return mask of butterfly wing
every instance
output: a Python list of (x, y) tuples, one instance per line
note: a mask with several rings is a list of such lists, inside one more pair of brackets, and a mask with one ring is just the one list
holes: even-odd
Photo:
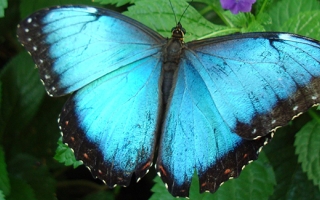
[(235, 133), (242, 137), (251, 139), (268, 134), (272, 130), (278, 126), (282, 126), (289, 122), (292, 118), (300, 113), (305, 111), (313, 105), (320, 102), (320, 42), (295, 35), (283, 33), (252, 33), (223, 37), (189, 43), (188, 46), (192, 50), (186, 55), (193, 65), (197, 70), (204, 81), (217, 108), (221, 116), (231, 129)]
[(120, 14), (109, 10), (83, 6), (63, 6), (41, 10), (31, 15), (19, 24), (17, 33), (20, 41), (32, 56), (39, 70), (41, 79), (46, 89), (50, 96), (59, 96), (73, 92), (99, 78), (106, 74), (118, 69), (141, 58), (147, 57), (158, 53), (160, 43), (165, 41), (160, 35), (138, 22)]
[(149, 57), (126, 66), (124, 70), (119, 70), (109, 75), (103, 77), (74, 93), (66, 103), (61, 114), (59, 124), (63, 133), (63, 141), (67, 143), (73, 149), (77, 159), (82, 160), (91, 170), (93, 176), (97, 177), (104, 181), (108, 186), (112, 187), (117, 184), (127, 186), (130, 182), (132, 173), (135, 172), (137, 179), (146, 174), (152, 163), (155, 145), (157, 126), (157, 114), (159, 110), (159, 102), (158, 80), (160, 76), (161, 66), (161, 62), (157, 62), (154, 57)]
[[(255, 160), (262, 146), (266, 144), (271, 137), (270, 132), (277, 126), (284, 125), (294, 116), (304, 111), (319, 101), (320, 85), (319, 81), (320, 69), (320, 50), (318, 42), (292, 35), (286, 34), (281, 35), (266, 33), (258, 33), (224, 37), (189, 43), (181, 62), (177, 76), (177, 80), (167, 112), (163, 127), (157, 164), (157, 168), (163, 181), (167, 184), (169, 192), (176, 196), (188, 196), (192, 176), (195, 170), (199, 177), (201, 192), (208, 191), (212, 192), (216, 191), (220, 184), (232, 177), (237, 177), (244, 166), (251, 160)], [(257, 140), (248, 140), (242, 138), (254, 138)]]
[(18, 29), (19, 39), (31, 54), (40, 70), (40, 76), (49, 94), (53, 96), (58, 96), (74, 92), (65, 105), (59, 119), (60, 128), (63, 134), (63, 142), (67, 143), (74, 151), (76, 158), (81, 160), (91, 169), (92, 175), (99, 178), (112, 188), (117, 184), (128, 186), (130, 182), (131, 176), (135, 171), (137, 179), (142, 177), (151, 166), (154, 152), (159, 110), (159, 97), (158, 82), (161, 70), (161, 45), (167, 41), (147, 27), (123, 15), (107, 10), (97, 8), (80, 6), (64, 6), (42, 10), (32, 15), (22, 22)]

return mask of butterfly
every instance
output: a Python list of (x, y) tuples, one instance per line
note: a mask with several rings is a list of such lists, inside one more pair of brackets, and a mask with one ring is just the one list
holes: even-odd
[(156, 169), (172, 196), (188, 197), (192, 175), (196, 170), (200, 184), (200, 191), (215, 192), (221, 184), (230, 178), (239, 176), (242, 169), (249, 161), (257, 159), (260, 150), (270, 139), (277, 127), (284, 125), (294, 117), (320, 102), (320, 42), (309, 38), (287, 33), (251, 33), (230, 35), (184, 43), (183, 37), (186, 32), (179, 22), (173, 29), (171, 39), (166, 38), (142, 24), (130, 18), (110, 10), (85, 6), (59, 6), (41, 10), (31, 15), (21, 22), (18, 27), (18, 39), (31, 55), (39, 70), (41, 80), (48, 94), (55, 97), (71, 94), (64, 106), (59, 118), (59, 125), (63, 135), (63, 142), (73, 149), (77, 159), (81, 160), (90, 169), (93, 176), (100, 179), (111, 188), (117, 185), (128, 186), (134, 172), (138, 180), (146, 174), (156, 158)]

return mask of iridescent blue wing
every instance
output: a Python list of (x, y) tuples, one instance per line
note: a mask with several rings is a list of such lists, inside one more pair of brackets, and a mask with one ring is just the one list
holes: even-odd
[(295, 35), (283, 33), (253, 33), (246, 34), (223, 37), (206, 40), (207, 45), (200, 41), (195, 41), (188, 44), (190, 51), (186, 55), (187, 58), (197, 70), (204, 81), (222, 118), (235, 133), (244, 138), (252, 139), (257, 137), (266, 135), (275, 128), (285, 124), (298, 114), (305, 111), (313, 105), (320, 102), (320, 42)]
[[(229, 36), (188, 43), (180, 65), (176, 85), (173, 93), (162, 130), (157, 167), (162, 179), (167, 185), (170, 192), (175, 196), (188, 196), (192, 176), (195, 170), (199, 177), (201, 191), (216, 191), (220, 184), (232, 177), (237, 177), (248, 162), (257, 158), (260, 149), (270, 138), (270, 133), (278, 126), (284, 125), (296, 115), (306, 110), (319, 101), (320, 87), (320, 46), (318, 42), (290, 34), (256, 33)], [(252, 139), (256, 140), (247, 140), (242, 137)]]
[(121, 185), (128, 186), (134, 171), (138, 180), (145, 175), (152, 164), (156, 141), (157, 121), (159, 109), (159, 102), (158, 80), (160, 76), (161, 68), (161, 62), (156, 62), (155, 58), (151, 57), (147, 57), (128, 65), (121, 70), (116, 71), (103, 77), (74, 93), (65, 105), (61, 114), (59, 124), (63, 134), (63, 140), (73, 149), (77, 159), (82, 160), (86, 166), (90, 168), (93, 176), (98, 177), (111, 187), (117, 184)]
[(123, 15), (107, 10), (90, 7), (74, 6), (65, 6), (42, 10), (30, 16), (20, 24), (18, 31), (19, 39), (31, 54), (40, 70), (40, 76), (49, 94), (53, 96), (58, 96), (74, 92), (65, 105), (61, 114), (59, 124), (63, 134), (63, 141), (69, 145), (74, 151), (76, 158), (81, 160), (90, 168), (93, 175), (100, 178), (110, 186), (119, 185), (129, 185), (132, 175), (135, 171), (137, 179), (143, 176), (151, 166), (154, 153), (159, 109), (159, 95), (158, 82), (161, 70), (161, 45), (167, 41), (147, 27)]
[(160, 35), (138, 22), (120, 14), (109, 10), (83, 6), (65, 6), (45, 9), (33, 14), (20, 23), (18, 27), (18, 38), (32, 56), (40, 72), (40, 77), (46, 89), (50, 96), (59, 96), (70, 93), (77, 90), (108, 73), (109, 73), (137, 60), (153, 55), (159, 52), (159, 44), (165, 40)]

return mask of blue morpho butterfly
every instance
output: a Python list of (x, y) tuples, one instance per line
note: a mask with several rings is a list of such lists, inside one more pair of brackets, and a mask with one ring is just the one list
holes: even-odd
[(82, 6), (61, 6), (38, 11), (21, 22), (18, 28), (18, 36), (20, 41), (30, 53), (39, 69), (42, 82), (50, 96), (56, 97), (72, 93), (61, 113), (59, 123), (63, 135), (63, 139), (74, 151), (76, 158), (82, 160), (86, 166), (90, 168), (93, 176), (103, 180), (111, 188), (117, 184), (125, 186), (129, 185), (132, 174), (135, 173), (138, 180), (147, 173), (152, 164), (158, 145), (156, 168), (172, 196), (188, 196), (192, 176), (195, 170), (199, 177), (201, 192), (207, 191), (214, 192), (225, 181), (232, 177), (237, 177), (248, 162), (256, 159), (261, 148), (271, 137), (271, 133), (278, 127), (284, 125), (295, 116), (320, 102), (320, 42), (296, 35), (285, 33), (251, 33), (226, 36), (184, 43), (183, 38), (185, 31), (179, 22), (173, 30), (171, 39), (167, 39), (139, 22), (115, 12), (98, 8)]

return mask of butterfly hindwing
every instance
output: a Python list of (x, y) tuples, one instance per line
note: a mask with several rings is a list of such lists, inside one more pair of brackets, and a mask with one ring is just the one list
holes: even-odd
[(90, 168), (93, 175), (104, 181), (108, 186), (112, 187), (117, 184), (128, 186), (134, 171), (137, 178), (142, 177), (151, 166), (156, 142), (157, 121), (159, 109), (158, 103), (159, 99), (158, 80), (160, 76), (161, 62), (155, 58), (149, 57), (136, 62), (127, 66), (122, 70), (117, 71), (101, 78), (74, 93), (67, 102), (61, 114), (59, 124), (63, 133), (63, 141), (67, 143), (73, 149), (77, 159), (82, 160), (86, 166)]
[(52, 96), (60, 96), (75, 91), (102, 76), (130, 63), (145, 57), (158, 53), (159, 49), (158, 45), (163, 39), (160, 35), (138, 22), (113, 11), (91, 7), (81, 6), (61, 6), (41, 10), (33, 14), (20, 23), (18, 30), (18, 36), (20, 41), (31, 54), (40, 72), (40, 76), (45, 86), (48, 93)]
[(225, 123), (230, 127), (232, 131), (242, 137), (252, 139), (257, 137), (266, 135), (275, 128), (287, 124), (293, 117), (302, 112), (304, 112), (313, 105), (320, 102), (320, 45), (318, 41), (313, 40), (290, 34), (282, 33), (249, 33), (215, 38), (202, 41), (195, 41), (187, 44), (190, 49), (193, 53), (187, 55), (205, 83), (210, 93), (212, 99)]

